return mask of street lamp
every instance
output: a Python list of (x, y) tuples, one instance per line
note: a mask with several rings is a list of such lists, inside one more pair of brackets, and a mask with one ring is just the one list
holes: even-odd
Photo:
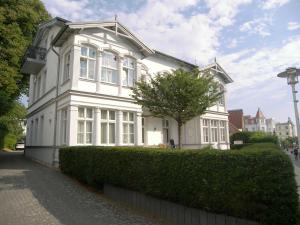
[(298, 148), (300, 144), (300, 135), (299, 116), (298, 109), (297, 105), (298, 101), (296, 98), (296, 95), (297, 91), (295, 90), (295, 86), (298, 82), (298, 77), (300, 74), (300, 69), (298, 69), (294, 67), (290, 67), (286, 69), (286, 71), (279, 73), (277, 76), (281, 78), (287, 78), (287, 81), (288, 85), (291, 85), (292, 89), (293, 100), (294, 104), (295, 116), (297, 132), (298, 142)]

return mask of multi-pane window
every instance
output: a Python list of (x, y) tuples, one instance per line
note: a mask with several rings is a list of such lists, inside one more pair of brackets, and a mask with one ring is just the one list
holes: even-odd
[(225, 102), (224, 89), (224, 87), (222, 86), (220, 86), (220, 91), (224, 92), (223, 93), (220, 97), (218, 101), (218, 103), (219, 105), (224, 106)]
[[(71, 53), (70, 51), (66, 53), (64, 57), (64, 69), (63, 78), (63, 82), (69, 79), (70, 77), (70, 65)], [(82, 59), (84, 59), (83, 57)]]
[(130, 112), (123, 112), (123, 143), (126, 144), (134, 144), (134, 113)]
[(61, 142), (62, 144), (66, 144), (67, 140), (67, 109), (63, 109), (61, 112)]
[(101, 77), (101, 81), (104, 82), (110, 83), (117, 84), (118, 76), (118, 62), (117, 55), (111, 52), (104, 51), (102, 57), (102, 62)]
[(80, 144), (92, 144), (93, 124), (93, 109), (91, 108), (85, 108), (82, 107), (78, 108), (78, 118), (77, 143)]
[(129, 57), (125, 57), (123, 63), (122, 81), (122, 85), (124, 86), (128, 86), (132, 87), (134, 83), (135, 67), (135, 60), (133, 58)]
[(91, 47), (86, 46), (82, 46), (81, 48), (80, 65), (80, 77), (82, 78), (93, 79), (95, 78), (96, 64), (96, 49)]
[(211, 120), (211, 141), (214, 142), (218, 142), (218, 121), (216, 120)]
[(162, 120), (163, 136), (163, 143), (168, 144), (169, 142), (169, 121), (165, 119)]
[(205, 142), (209, 142), (209, 120), (207, 119), (203, 119), (203, 141)]
[(220, 140), (221, 142), (225, 142), (226, 140), (226, 121), (220, 121)]
[(101, 143), (104, 144), (115, 144), (116, 134), (116, 113), (115, 111), (107, 110), (101, 110)]

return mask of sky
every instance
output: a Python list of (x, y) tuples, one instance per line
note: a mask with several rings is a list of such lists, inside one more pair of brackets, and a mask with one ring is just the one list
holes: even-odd
[(232, 78), (235, 81), (227, 86), (228, 100), (228, 109), (243, 109), (244, 113), (254, 116), (259, 106), (267, 118), (273, 117), (278, 122), (286, 122), (288, 117), (294, 118), (294, 111), (291, 90), (284, 79), (278, 78), (277, 74), (283, 71), (288, 67), (300, 67), (300, 0), (176, 0), (61, 0), (42, 0), (48, 10), (53, 17), (58, 16), (74, 22), (79, 21), (94, 21), (113, 20), (116, 14), (118, 20), (150, 47), (198, 65), (203, 66), (213, 62), (214, 58)]

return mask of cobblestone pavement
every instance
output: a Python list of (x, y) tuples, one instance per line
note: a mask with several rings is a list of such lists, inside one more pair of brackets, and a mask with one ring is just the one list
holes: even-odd
[(104, 197), (99, 193), (92, 192), (75, 181), (56, 170), (41, 165), (23, 157), (22, 153), (13, 152), (9, 153), (0, 151), (0, 225), (99, 225), (147, 225), (162, 224), (161, 222), (144, 214), (126, 208)]

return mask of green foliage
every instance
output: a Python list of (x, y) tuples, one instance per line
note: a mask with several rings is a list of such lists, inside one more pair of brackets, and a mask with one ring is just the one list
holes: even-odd
[(26, 0), (22, 1), (16, 0), (0, 0), (0, 100), (1, 106), (3, 102), (7, 107), (0, 107), (0, 116), (4, 115), (11, 108), (10, 105), (21, 93), (26, 93), (28, 88), (28, 81), (29, 77), (20, 73), (21, 61), (26, 49), (31, 42), (36, 32), (38, 24), (49, 19), (50, 17), (42, 3), (38, 0)]
[(244, 144), (253, 143), (263, 143), (268, 142), (276, 144), (278, 143), (278, 138), (276, 135), (270, 134), (263, 132), (254, 132), (242, 131), (244, 132), (239, 132), (234, 134), (230, 136), (230, 143), (233, 144), (235, 140), (242, 140)]
[(294, 147), (295, 144), (298, 145), (298, 138), (296, 137), (288, 137), (284, 140), (282, 140), (280, 141), (283, 148), (292, 147)]
[(271, 225), (277, 224), (294, 225), (296, 220), (296, 215), (298, 211), (298, 197), (293, 166), (288, 156), (281, 152), (275, 144), (254, 144), (241, 151), (230, 150), (224, 151), (206, 149), (202, 150), (181, 150), (171, 151), (156, 149), (133, 147), (102, 147), (88, 146), (68, 147), (60, 149), (60, 167), (62, 171), (82, 181), (100, 188), (106, 183), (141, 192), (156, 197), (179, 203), (191, 207), (200, 208), (205, 210), (254, 220)]
[(20, 103), (16, 101), (14, 101), (10, 110), (10, 111), (3, 116), (0, 117), (0, 149), (4, 147), (13, 149), (15, 145), (16, 142), (23, 137), (23, 129), (21, 125), (21, 124), (25, 119), (27, 111), (26, 110), (24, 106)]
[[(137, 104), (141, 105), (149, 110), (152, 115), (158, 117), (170, 117), (175, 119), (178, 124), (178, 131), (179, 141), (181, 135), (180, 130), (181, 126), (191, 119), (204, 113), (207, 108), (215, 104), (216, 101), (220, 98), (223, 93), (220, 89), (219, 84), (213, 80), (213, 77), (209, 75), (204, 75), (199, 77), (199, 72), (197, 69), (190, 71), (186, 71), (180, 68), (171, 72), (165, 72), (161, 74), (158, 74), (148, 82), (141, 81), (136, 83), (136, 87), (132, 88), (133, 92), (132, 97), (136, 100)], [(181, 146), (180, 141), (178, 146)]]

